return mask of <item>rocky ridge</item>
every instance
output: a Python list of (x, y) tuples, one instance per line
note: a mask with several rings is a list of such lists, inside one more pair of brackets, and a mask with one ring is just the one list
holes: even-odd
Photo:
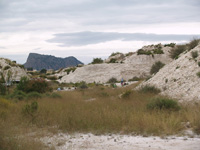
[[(173, 61), (164, 67), (150, 79), (147, 81), (141, 84), (140, 87), (142, 86), (149, 85), (153, 85), (162, 90), (161, 94), (164, 95), (179, 99), (181, 101), (200, 100), (200, 87), (199, 89), (200, 81), (200, 73), (198, 76), (198, 72), (200, 72), (200, 44), (197, 46), (193, 49), (182, 54), (178, 59)], [(195, 58), (193, 58), (192, 53), (196, 53), (199, 55)]]
[[(136, 76), (139, 77), (146, 77), (150, 75), (150, 70), (152, 66), (156, 61), (160, 61), (166, 64), (170, 63), (172, 60), (169, 56), (169, 52), (171, 49), (171, 47), (164, 47), (163, 45), (159, 45), (163, 52), (163, 54), (154, 54), (153, 52), (157, 47), (157, 45), (151, 46), (153, 45), (149, 46), (145, 46), (143, 52), (146, 54), (139, 54), (138, 56), (138, 52), (135, 52), (130, 55), (124, 56), (124, 57), (120, 54), (115, 57), (114, 57), (118, 63), (110, 63), (94, 64), (86, 65), (82, 67), (78, 68), (73, 72), (71, 72), (68, 74), (63, 74), (63, 72), (62, 71), (59, 75), (58, 73), (57, 76), (64, 76), (58, 81), (67, 83), (71, 82), (75, 83), (77, 82), (84, 81), (88, 83), (96, 82), (103, 83), (107, 82), (109, 79), (113, 77), (120, 81), (122, 77), (126, 80), (130, 79)], [(108, 58), (107, 61), (111, 60), (111, 58)]]
[(16, 64), (16, 62), (14, 61), (8, 60), (10, 59), (0, 58), (0, 74), (1, 74), (0, 78), (1, 78), (3, 74), (3, 76), (6, 81), (9, 79), (11, 81), (19, 81), (21, 77), (26, 76), (27, 76), (27, 74), (25, 70), (22, 65)]
[(70, 56), (72, 57), (61, 58), (49, 55), (43, 55), (35, 53), (30, 53), (25, 64), (23, 65), (27, 68), (32, 68), (37, 70), (48, 69), (52, 69), (57, 70), (61, 68), (71, 67), (76, 66), (83, 63), (76, 59), (77, 58)]

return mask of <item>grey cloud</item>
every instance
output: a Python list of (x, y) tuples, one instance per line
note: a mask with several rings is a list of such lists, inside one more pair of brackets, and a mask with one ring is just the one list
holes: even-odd
[(135, 33), (126, 33), (108, 32), (96, 32), (84, 31), (86, 32), (67, 33), (62, 33), (53, 35), (56, 36), (46, 42), (56, 43), (60, 43), (61, 45), (59, 46), (80, 46), (92, 44), (96, 44), (105, 42), (117, 40), (126, 41), (183, 41), (192, 39), (194, 37), (200, 37), (200, 35), (185, 35), (161, 34), (155, 34)]
[[(80, 24), (84, 26), (93, 25), (101, 25), (109, 27), (109, 25), (113, 25), (142, 24), (168, 23), (179, 22), (200, 22), (200, 14), (199, 7), (200, 9), (200, 4), (199, 0), (170, 0), (166, 1), (156, 0), (124, 0), (75, 0), (71, 1), (67, 0), (36, 0), (32, 1), (24, 0), (10, 0), (9, 2), (6, 0), (0, 0), (0, 20), (13, 19), (25, 19), (20, 23), (26, 25), (26, 28), (18, 26), (20, 22), (11, 22), (4, 28), (4, 24), (0, 24), (0, 32), (7, 31), (12, 31), (35, 30), (31, 26), (29, 27), (28, 23), (38, 21), (42, 22), (48, 26), (51, 22), (55, 22), (55, 19), (61, 19), (56, 27), (52, 27), (50, 29), (59, 28), (59, 24), (62, 24), (63, 20), (68, 20), (77, 24)], [(34, 28), (40, 29), (39, 25)]]
[(1, 46), (0, 45), (0, 49), (7, 49), (5, 47)]

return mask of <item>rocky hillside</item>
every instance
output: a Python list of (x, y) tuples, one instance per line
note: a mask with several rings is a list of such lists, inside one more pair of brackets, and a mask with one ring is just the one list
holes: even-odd
[(139, 77), (144, 77), (149, 76), (151, 67), (155, 62), (160, 61), (166, 64), (167, 64), (173, 60), (169, 57), (169, 52), (172, 48), (169, 46), (164, 46), (160, 44), (157, 45), (154, 45), (146, 46), (136, 52), (132, 53), (129, 53), (125, 55), (120, 54), (116, 54), (116, 56), (112, 56), (106, 60), (105, 59), (105, 63), (99, 64), (92, 64), (88, 65), (78, 68), (73, 72), (64, 75), (62, 71), (59, 75), (64, 76), (58, 81), (61, 82), (77, 82), (84, 81), (88, 83), (95, 82), (105, 83), (106, 82), (111, 78), (113, 77), (120, 81), (122, 77), (126, 80), (130, 79), (136, 76)]
[(42, 55), (34, 53), (30, 53), (25, 64), (24, 63), (25, 68), (32, 68), (37, 70), (46, 69), (52, 69), (57, 70), (61, 68), (64, 68), (73, 66), (77, 66), (79, 64), (84, 64), (78, 60), (74, 57), (71, 57), (61, 58), (49, 55)]
[(141, 86), (148, 85), (153, 85), (162, 90), (161, 94), (170, 96), (171, 97), (179, 99), (181, 101), (200, 100), (200, 48), (200, 43), (199, 45), (192, 49), (192, 50), (184, 52), (180, 57), (164, 67), (154, 76), (150, 79), (141, 85)]
[(27, 76), (27, 74), (22, 65), (16, 64), (16, 62), (14, 61), (8, 60), (10, 59), (0, 58), (0, 79), (2, 79), (2, 75), (5, 80), (6, 81), (10, 80), (10, 81), (14, 80), (15, 81), (19, 81), (21, 77), (26, 76)]

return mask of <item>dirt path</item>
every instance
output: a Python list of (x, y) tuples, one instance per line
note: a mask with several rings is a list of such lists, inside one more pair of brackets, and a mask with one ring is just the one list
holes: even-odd
[(191, 138), (185, 137), (167, 137), (162, 139), (159, 137), (144, 137), (140, 136), (118, 135), (108, 135), (96, 136), (92, 134), (76, 134), (72, 135), (61, 134), (51, 137), (46, 137), (41, 140), (46, 144), (50, 146), (54, 146), (56, 150), (145, 150), (196, 150), (200, 150), (200, 137)]

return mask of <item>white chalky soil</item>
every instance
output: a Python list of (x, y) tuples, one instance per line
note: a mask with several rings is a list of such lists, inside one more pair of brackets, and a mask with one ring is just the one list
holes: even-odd
[(162, 139), (159, 137), (144, 137), (140, 136), (118, 135), (104, 135), (98, 136), (91, 134), (78, 134), (70, 135), (65, 134), (61, 134), (51, 137), (46, 137), (41, 140), (48, 145), (53, 146), (51, 145), (55, 146), (56, 150), (200, 150), (200, 137), (191, 138), (185, 137), (167, 137)]

